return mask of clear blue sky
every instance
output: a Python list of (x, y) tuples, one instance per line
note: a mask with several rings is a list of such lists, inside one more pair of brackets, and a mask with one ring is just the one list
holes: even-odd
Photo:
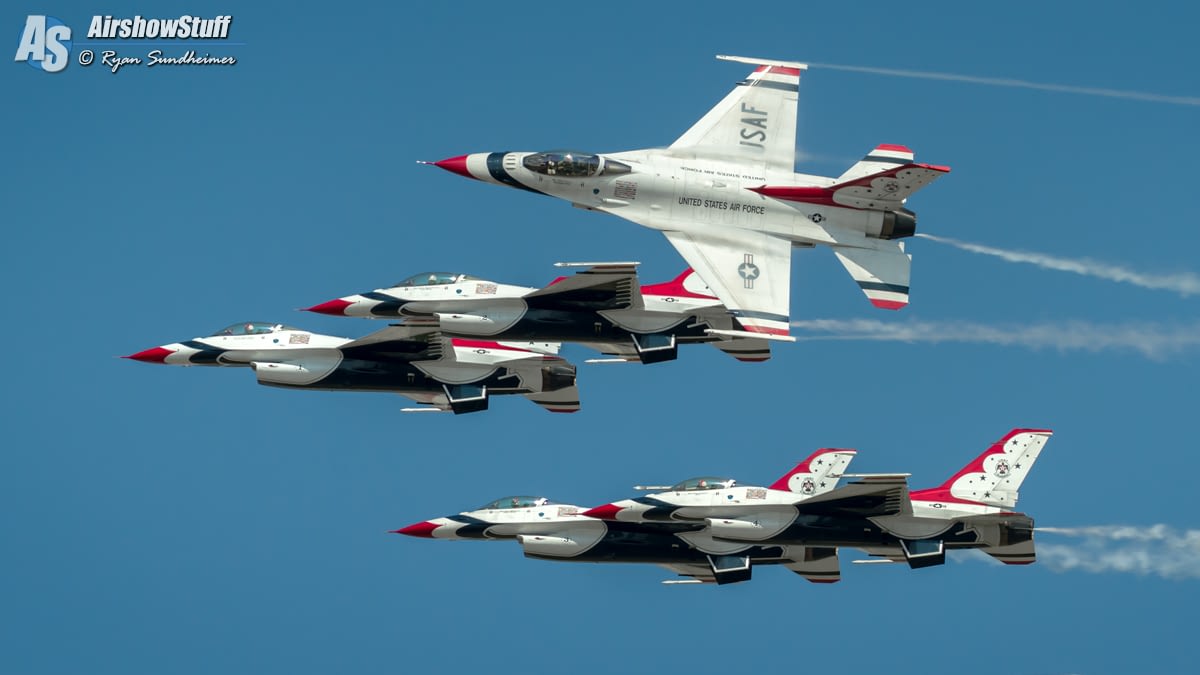
[[(521, 400), (497, 399), (487, 415), (401, 415), (397, 396), (283, 391), (257, 386), (248, 371), (154, 367), (113, 358), (248, 319), (278, 320), (338, 335), (362, 335), (382, 325), (294, 312), (298, 308), (437, 268), (532, 286), (551, 280), (555, 260), (640, 260), (646, 282), (671, 279), (684, 265), (662, 236), (623, 221), (415, 164), (467, 152), (568, 147), (602, 152), (669, 144), (746, 74), (745, 66), (714, 61), (716, 53), (948, 72), (1190, 96), (1200, 95), (1195, 9), (1176, 3), (857, 3), (427, 4), (372, 10), (303, 2), (256, 7), (201, 3), (16, 3), (0, 13), (13, 43), (29, 13), (57, 15), (82, 37), (93, 13), (158, 16), (233, 14), (234, 67), (40, 73), (10, 60), (0, 70), (5, 96), (1, 278), (7, 299), (4, 438), (0, 461), (0, 671), (15, 673), (285, 673), (458, 671), (607, 673), (619, 668), (785, 669), (1057, 674), (1192, 671), (1196, 578), (990, 566), (967, 555), (936, 569), (846, 565), (841, 584), (816, 586), (777, 568), (759, 568), (752, 583), (726, 588), (663, 587), (658, 567), (576, 565), (524, 560), (516, 543), (455, 544), (398, 537), (385, 531), (520, 492), (591, 506), (631, 495), (630, 486), (716, 472), (764, 485), (818, 446), (857, 447), (859, 471), (910, 471), (917, 486), (935, 485), (1013, 426), (1051, 427), (1057, 432), (1022, 491), (1021, 507), (1043, 525), (1195, 526), (1197, 353), (1184, 349), (1155, 360), (1127, 350), (1065, 351), (967, 343), (809, 342), (781, 346), (768, 364), (740, 364), (710, 348), (690, 348), (668, 365), (580, 367), (583, 412), (553, 416)], [(1144, 271), (1196, 271), (1200, 236), (1194, 199), (1200, 107), (811, 69), (801, 81), (799, 147), (812, 157), (799, 170), (835, 176), (876, 143), (901, 143), (954, 172), (911, 200), (922, 231), (991, 245), (1109, 261)], [(1019, 333), (1030, 324), (1074, 321), (1101, 336), (1111, 325), (1194, 326), (1198, 299), (1013, 264), (915, 239), (912, 304), (896, 316), (872, 308), (826, 249), (795, 253), (792, 318), (967, 321)]]

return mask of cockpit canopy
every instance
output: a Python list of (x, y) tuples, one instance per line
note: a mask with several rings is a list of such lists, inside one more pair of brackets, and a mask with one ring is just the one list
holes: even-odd
[(439, 285), (447, 285), (467, 280), (478, 280), (478, 278), (469, 275), (456, 273), (434, 272), (428, 272), (414, 275), (395, 284), (396, 287), (428, 286)]
[(268, 334), (283, 331), (296, 331), (300, 329), (282, 324), (270, 322), (239, 322), (226, 327), (212, 334), (211, 336), (238, 336)]
[(613, 175), (630, 173), (632, 169), (629, 165), (597, 155), (572, 151), (552, 151), (531, 154), (525, 157), (522, 162), (525, 168), (536, 173), (561, 177), (589, 177), (599, 175)]
[(521, 508), (536, 507), (555, 503), (543, 497), (535, 496), (509, 496), (493, 501), (483, 506), (478, 510), (516, 509)]
[(689, 479), (676, 484), (671, 489), (674, 491), (685, 491), (708, 490), (721, 489), (735, 486), (736, 481), (730, 478), (714, 476), (703, 476)]

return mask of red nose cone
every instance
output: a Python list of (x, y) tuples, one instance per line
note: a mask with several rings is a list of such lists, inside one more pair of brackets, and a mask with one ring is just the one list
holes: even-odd
[(468, 178), (474, 178), (468, 170), (467, 165), (467, 161), (468, 155), (462, 155), (435, 162), (434, 165), (446, 170)]
[(124, 358), (151, 363), (164, 363), (166, 358), (175, 351), (161, 347), (155, 347), (134, 354), (122, 357)]
[(590, 509), (582, 514), (584, 516), (606, 520), (615, 520), (617, 515), (623, 508), (610, 503)]
[(433, 538), (433, 531), (437, 529), (440, 525), (427, 521), (423, 521), (391, 532), (393, 533), (402, 534), (417, 537)]
[(345, 316), (344, 310), (353, 304), (352, 302), (339, 298), (304, 309), (306, 311), (336, 316)]

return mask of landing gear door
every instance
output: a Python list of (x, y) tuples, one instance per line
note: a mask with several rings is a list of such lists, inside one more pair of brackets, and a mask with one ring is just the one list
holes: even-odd
[(643, 364), (650, 364), (677, 359), (677, 347), (675, 334), (633, 334), (632, 338), (635, 348)]
[(723, 555), (709, 555), (708, 558), (715, 580), (718, 585), (741, 582), (750, 580), (752, 573), (751, 563), (749, 556)]
[(911, 568), (915, 569), (944, 564), (945, 560), (944, 542), (940, 540), (901, 540), (901, 545), (906, 559)]
[(461, 414), (488, 410), (488, 397), (486, 385), (464, 384), (466, 385), (443, 385), (451, 410), (456, 414)]

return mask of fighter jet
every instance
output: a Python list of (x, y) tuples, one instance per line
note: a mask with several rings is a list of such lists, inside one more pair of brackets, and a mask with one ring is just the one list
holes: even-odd
[(574, 365), (556, 355), (558, 344), (515, 343), (447, 338), (434, 330), (392, 326), (356, 340), (319, 334), (273, 322), (240, 322), (205, 337), (155, 347), (124, 357), (142, 362), (189, 366), (236, 366), (252, 368), (260, 384), (282, 387), (333, 390), (394, 392), (430, 408), (408, 408), (404, 411), (450, 411), (458, 414), (486, 410), (491, 395), (520, 394), (551, 412), (575, 412), (580, 408)]
[(621, 263), (558, 263), (562, 267), (585, 267), (571, 277), (559, 277), (541, 289), (500, 284), (462, 274), (445, 273), (419, 274), (393, 287), (339, 298), (310, 307), (306, 310), (338, 316), (402, 319), (411, 324), (430, 326), (448, 335), (503, 340), (582, 343), (614, 358), (601, 361), (638, 361), (647, 364), (677, 359), (678, 344), (706, 342), (742, 361), (764, 361), (770, 358), (770, 343), (759, 338), (732, 337), (727, 334), (736, 330), (732, 318), (704, 283), (690, 269), (669, 282), (639, 287), (635, 262)]
[[(732, 545), (703, 537), (704, 522), (686, 519), (636, 522), (590, 517), (578, 506), (553, 502), (538, 496), (512, 496), (493, 501), (474, 511), (415, 523), (393, 532), (410, 536), (454, 540), (518, 540), (527, 557), (550, 560), (607, 563), (648, 563), (661, 565), (687, 579), (664, 583), (734, 583), (750, 579), (751, 565), (782, 565), (810, 581), (826, 584), (840, 580), (835, 550), (801, 546), (777, 546), (772, 543)], [(800, 501), (831, 489), (837, 474), (852, 459), (853, 451), (823, 449), (785, 475), (769, 488), (735, 488), (730, 480), (720, 479), (724, 492), (750, 503), (766, 500)], [(687, 490), (698, 489), (694, 481)], [(781, 492), (778, 498), (767, 494)]]
[(916, 233), (916, 214), (904, 206), (911, 194), (949, 171), (948, 167), (915, 163), (913, 151), (901, 145), (881, 144), (837, 178), (794, 173), (799, 76), (806, 64), (744, 57), (717, 56), (721, 59), (756, 65), (755, 70), (669, 147), (597, 154), (570, 151), (473, 153), (433, 162), (436, 166), (469, 178), (564, 199), (579, 208), (613, 214), (663, 233), (737, 320), (741, 330), (754, 336), (788, 340), (791, 251), (795, 247), (829, 246), (874, 306), (897, 310), (908, 303), (911, 259), (899, 240)]
[[(1033, 518), (1014, 511), (1020, 486), (1051, 435), (1049, 430), (1013, 429), (939, 487), (908, 492), (907, 474), (841, 474), (857, 480), (801, 501), (771, 498), (753, 502), (710, 482), (708, 493), (689, 494), (679, 490), (610, 504), (587, 510), (583, 515), (617, 522), (650, 523), (665, 519), (675, 522), (692, 521), (705, 527), (688, 535), (694, 543), (709, 541), (725, 544), (733, 556), (739, 547), (753, 545), (804, 546), (823, 551), (852, 546), (874, 557), (860, 562), (906, 562), (912, 569), (944, 564), (946, 549), (976, 548), (1008, 565), (1034, 563)], [(836, 556), (830, 561), (836, 570)]]

